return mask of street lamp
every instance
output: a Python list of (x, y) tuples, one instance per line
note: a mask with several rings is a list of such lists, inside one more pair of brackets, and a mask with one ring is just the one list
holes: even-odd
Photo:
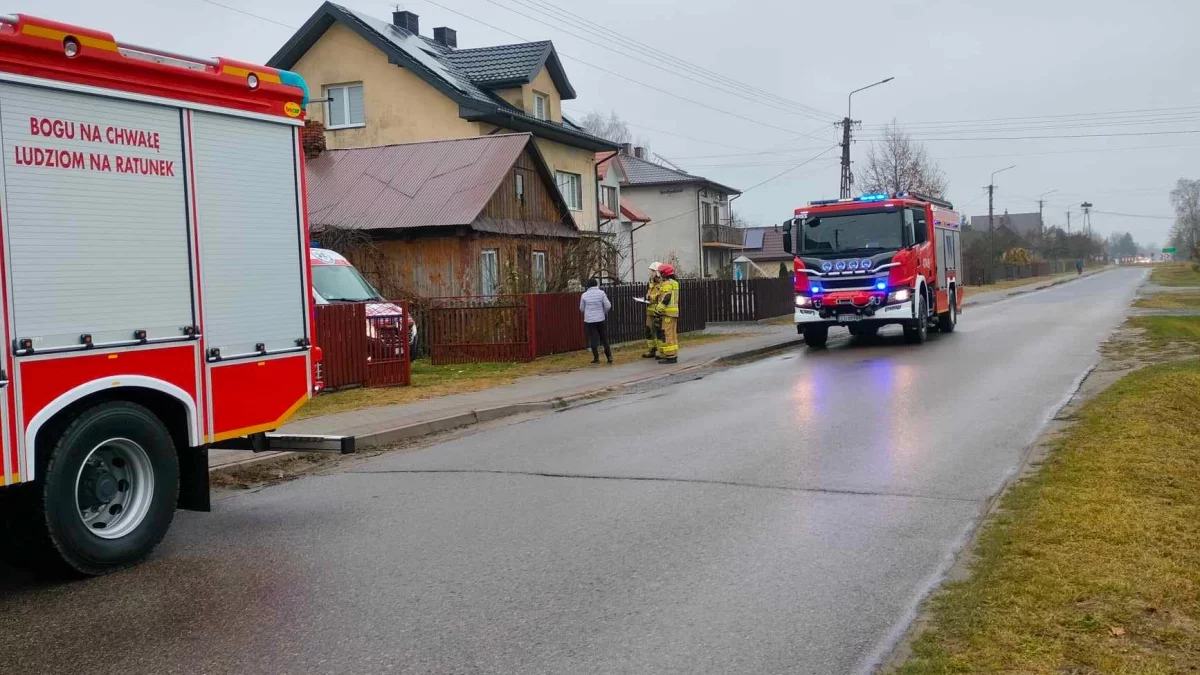
[(1042, 217), (1044, 204), (1044, 196), (1057, 192), (1059, 190), (1055, 189), (1043, 193), (1039, 195), (1037, 202), (1039, 206), (1039, 232), (1044, 228), (1044, 222)]
[(853, 94), (892, 81), (895, 77), (890, 77), (854, 90), (848, 94), (847, 115), (842, 122), (843, 131), (842, 148), (840, 198), (847, 198), (851, 197), (851, 189), (853, 178), (850, 168), (850, 146), (851, 130), (853, 123), (851, 112), (852, 98)]
[(994, 189), (994, 177), (999, 173), (1015, 168), (1018, 165), (1012, 165), (992, 172), (989, 184), (987, 187), (989, 200), (988, 208), (989, 240), (989, 258), (988, 265), (994, 264), (994, 228), (993, 224), (994, 212), (994, 205), (993, 201)]

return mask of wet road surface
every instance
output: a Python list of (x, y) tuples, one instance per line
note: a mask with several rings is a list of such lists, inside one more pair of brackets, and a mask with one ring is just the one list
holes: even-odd
[(309, 478), (218, 502), (213, 514), (182, 513), (154, 558), (136, 569), (94, 580), (50, 587), (18, 579), (0, 586), (0, 640), (7, 673), (750, 673), (854, 673), (868, 670), (906, 623), (919, 598), (937, 580), (988, 499), (1019, 465), (1024, 449), (1097, 358), (1096, 348), (1120, 321), (1144, 272), (1124, 268), (965, 312), (957, 332), (911, 348), (896, 334), (817, 352), (792, 352), (656, 391), (612, 399), (447, 441), (421, 451), (382, 456), (341, 473)]

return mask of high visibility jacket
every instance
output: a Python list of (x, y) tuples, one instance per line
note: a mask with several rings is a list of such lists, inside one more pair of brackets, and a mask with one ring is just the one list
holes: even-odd
[(666, 279), (661, 284), (659, 289), (660, 295), (656, 304), (651, 307), (656, 315), (670, 317), (679, 317), (679, 304), (680, 286), (678, 281), (674, 279)]
[(651, 281), (648, 286), (646, 298), (647, 303), (646, 308), (647, 315), (654, 313), (654, 310), (659, 301), (661, 294), (661, 286), (662, 282), (658, 281)]

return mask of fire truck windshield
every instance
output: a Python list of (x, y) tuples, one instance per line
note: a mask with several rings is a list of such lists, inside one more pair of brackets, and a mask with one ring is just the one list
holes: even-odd
[(899, 211), (852, 212), (812, 216), (804, 220), (801, 252), (814, 254), (831, 253), (845, 253), (875, 249), (885, 250), (899, 249), (904, 246), (903, 219)]

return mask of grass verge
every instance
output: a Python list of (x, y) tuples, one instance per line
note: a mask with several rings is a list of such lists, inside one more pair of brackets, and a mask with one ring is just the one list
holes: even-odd
[(1142, 329), (1146, 340), (1154, 347), (1161, 347), (1173, 342), (1200, 345), (1200, 316), (1167, 316), (1137, 316), (1129, 319), (1129, 324), (1134, 327)]
[(1176, 291), (1174, 292), (1162, 292), (1139, 298), (1134, 302), (1134, 307), (1148, 309), (1174, 310), (1179, 309), (1200, 309), (1200, 292), (1190, 291)]
[(1150, 367), (1127, 376), (1079, 409), (1077, 423), (1066, 432), (1040, 469), (1007, 492), (996, 515), (980, 531), (968, 580), (947, 584), (930, 601), (929, 626), (914, 642), (912, 655), (896, 672), (902, 675), (961, 673), (1132, 673), (1152, 675), (1200, 670), (1200, 480), (1200, 359)]
[(1193, 263), (1182, 262), (1184, 263), (1163, 263), (1154, 265), (1151, 275), (1151, 282), (1164, 286), (1200, 286), (1200, 272)]
[(1001, 290), (1006, 290), (1066, 276), (1077, 274), (1073, 269), (1072, 271), (1044, 276), (1039, 276), (1022, 279), (1009, 280), (996, 282), (988, 285), (973, 287), (982, 291)]
[[(294, 419), (300, 419), (371, 407), (414, 402), (436, 397), (478, 391), (508, 384), (522, 377), (567, 372), (590, 366), (590, 352), (578, 351), (543, 357), (527, 363), (481, 363), (438, 366), (432, 365), (428, 359), (418, 359), (412, 365), (411, 385), (407, 387), (363, 388), (330, 393), (315, 397), (298, 412)], [(681, 346), (697, 346), (739, 337), (737, 333), (721, 334), (680, 334)], [(641, 341), (613, 346), (614, 364), (637, 360), (645, 345)]]

